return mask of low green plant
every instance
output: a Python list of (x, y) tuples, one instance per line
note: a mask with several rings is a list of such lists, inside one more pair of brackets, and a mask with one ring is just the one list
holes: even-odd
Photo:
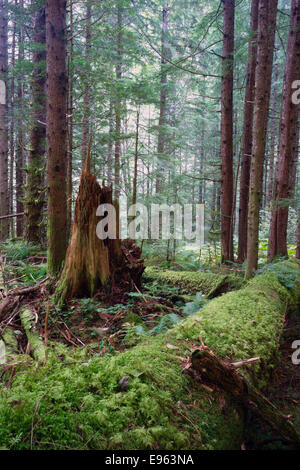
[(193, 315), (200, 311), (205, 305), (207, 303), (207, 299), (205, 299), (202, 293), (203, 292), (200, 292), (196, 293), (195, 298), (192, 302), (187, 302), (183, 308), (183, 311), (186, 316)]
[(13, 262), (19, 260), (23, 260), (40, 252), (41, 247), (28, 244), (26, 241), (20, 240), (9, 240), (2, 243), (0, 249), (2, 253), (8, 260)]
[(77, 311), (84, 319), (91, 320), (93, 319), (97, 308), (95, 300), (91, 298), (84, 298), (79, 300), (79, 304), (77, 308)]

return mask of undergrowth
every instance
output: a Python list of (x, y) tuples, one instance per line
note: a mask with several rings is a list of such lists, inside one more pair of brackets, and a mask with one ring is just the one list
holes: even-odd
[[(277, 265), (278, 270), (258, 276), (239, 291), (231, 292), (211, 301), (199, 312), (180, 322), (163, 334), (154, 337), (146, 335), (138, 345), (122, 353), (113, 353), (90, 359), (86, 348), (73, 350), (60, 345), (54, 354), (50, 354), (46, 367), (32, 366), (15, 374), (11, 380), (4, 374), (0, 392), (0, 442), (2, 447), (12, 449), (27, 449), (31, 447), (35, 449), (188, 449), (238, 449), (242, 440), (244, 418), (242, 410), (222, 392), (210, 392), (202, 387), (187, 372), (183, 372), (183, 360), (189, 357), (192, 350), (200, 344), (199, 334), (206, 345), (222, 356), (238, 359), (260, 356), (260, 363), (251, 367), (251, 378), (260, 388), (264, 387), (276, 364), (281, 336), (283, 316), (288, 306), (295, 306), (296, 299), (299, 294), (300, 268), (298, 263), (286, 262), (284, 267)], [(289, 286), (278, 272), (287, 268), (292, 275)], [(128, 375), (128, 385), (125, 390), (120, 390), (119, 381)]]

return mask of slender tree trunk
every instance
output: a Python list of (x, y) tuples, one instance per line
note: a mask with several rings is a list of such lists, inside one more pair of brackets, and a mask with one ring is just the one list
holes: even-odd
[(137, 179), (138, 159), (138, 154), (139, 148), (138, 150), (139, 144), (139, 124), (140, 114), (140, 110), (139, 106), (137, 110), (136, 121), (136, 129), (135, 144), (134, 165), (133, 187), (132, 204), (136, 204), (137, 200)]
[(263, 181), (263, 174), (266, 144), (266, 133), (268, 118), (273, 58), (276, 23), (277, 11), (277, 0), (260, 0), (259, 5), (258, 28), (257, 55), (257, 63), (255, 77), (255, 98), (253, 128), (253, 144), (250, 175), (250, 185), (248, 219), (247, 258), (246, 272), (245, 275), (247, 279), (252, 277), (257, 269), (258, 257), (259, 229), (259, 216), (261, 204), (261, 196)]
[(26, 195), (25, 200), (25, 237), (28, 242), (35, 244), (39, 244), (44, 237), (43, 234), (43, 213), (45, 194), (44, 188), (45, 146), (46, 129), (45, 125), (46, 117), (45, 88), (46, 90), (46, 72), (45, 68), (46, 54), (46, 36), (45, 13), (45, 8), (43, 7), (36, 12), (34, 27), (34, 35), (33, 39), (34, 45), (34, 49), (32, 61), (34, 65), (32, 79), (32, 124), (30, 132), (29, 146), (30, 148), (28, 158)]
[(73, 10), (73, 0), (70, 0), (70, 42), (70, 46), (68, 62), (68, 133), (67, 166), (67, 240), (69, 237), (71, 229), (72, 217), (72, 191), (73, 187), (72, 176), (72, 163), (73, 141), (73, 74)]
[(82, 140), (81, 150), (82, 154), (82, 162), (84, 163), (87, 155), (89, 140), (89, 135), (90, 131), (89, 127), (90, 101), (90, 65), (89, 67), (90, 61), (91, 33), (91, 5), (90, 0), (88, 0), (86, 7), (86, 27), (85, 50), (85, 58), (87, 65), (87, 69), (85, 73), (84, 86), (85, 90), (84, 92), (83, 115)]
[(241, 166), (240, 189), (239, 216), (238, 239), (238, 262), (243, 263), (246, 257), (247, 247), (248, 213), (250, 170), (252, 147), (253, 113), (254, 106), (255, 84), (255, 76), (257, 49), (258, 8), (259, 0), (252, 0), (250, 28), (252, 37), (249, 43), (248, 52), (248, 62), (247, 77), (244, 110), (244, 119), (242, 143), (242, 161)]
[(221, 150), (222, 180), (221, 184), (222, 188), (221, 199), (221, 243), (222, 255), (221, 253), (222, 262), (233, 261), (233, 242), (231, 226), (232, 225), (233, 195), (233, 73), (234, 51), (234, 30), (235, 0), (224, 0), (223, 44), (223, 68), (222, 87), (221, 110)]
[(278, 67), (275, 63), (274, 70), (274, 79), (275, 83), (273, 92), (272, 107), (271, 105), (272, 111), (272, 117), (271, 134), (270, 151), (269, 164), (268, 187), (268, 193), (267, 202), (270, 206), (272, 199), (273, 195), (274, 177), (274, 167), (276, 148), (275, 142), (276, 136), (276, 116), (278, 93), (278, 86), (277, 82), (278, 78)]
[[(17, 82), (17, 100), (18, 108), (17, 131), (16, 158), (16, 208), (18, 214), (24, 212), (24, 190), (25, 176), (24, 169), (26, 165), (25, 146), (24, 112), (24, 79), (23, 75), (24, 53), (24, 27), (21, 22), (18, 37), (18, 60), (20, 69), (19, 70)], [(16, 226), (16, 233), (17, 237), (23, 237), (24, 220), (24, 216), (17, 217)], [(24, 0), (21, 0), (19, 4), (22, 12), (24, 12)], [(23, 22), (24, 13), (21, 16)]]
[[(7, 215), (8, 213), (8, 154), (8, 146), (7, 142), (8, 138), (7, 117), (7, 82), (8, 60), (8, 48), (7, 25), (7, 20), (5, 8), (5, 0), (0, 0), (0, 216)], [(9, 221), (5, 219), (0, 221), (0, 241), (5, 240), (9, 234)]]
[(113, 109), (112, 102), (110, 99), (109, 116), (109, 132), (108, 153), (108, 164), (107, 175), (108, 185), (112, 184), (112, 178), (113, 158), (113, 136), (114, 128)]
[[(13, 213), (14, 193), (14, 176), (15, 142), (15, 114), (14, 110), (15, 104), (15, 60), (16, 38), (16, 24), (14, 21), (13, 28), (12, 39), (11, 62), (11, 66), (12, 72), (11, 76), (10, 93), (10, 120), (9, 139), (10, 161), (10, 167), (9, 190), (9, 213), (12, 214)], [(10, 227), (11, 235), (12, 239), (15, 235), (15, 227), (14, 218), (11, 218)], [(15, 6), (17, 6), (17, 0), (15, 0)]]
[(169, 4), (167, 1), (164, 5), (162, 15), (161, 47), (161, 67), (160, 90), (160, 100), (159, 123), (158, 141), (157, 148), (157, 164), (156, 187), (156, 193), (162, 192), (161, 191), (163, 183), (163, 157), (165, 150), (165, 127), (167, 120), (167, 81), (166, 60), (168, 52), (167, 40), (168, 28), (168, 18)]
[[(203, 125), (201, 132), (201, 142), (200, 155), (200, 159), (199, 164), (200, 162), (199, 171), (200, 177), (203, 178), (204, 161), (204, 144), (205, 130)], [(202, 204), (204, 199), (204, 186), (205, 182), (204, 179), (203, 179), (199, 181), (198, 194), (198, 202)]]
[(300, 0), (292, 0), (290, 26), (287, 51), (284, 82), (282, 96), (282, 102), (279, 133), (278, 158), (276, 168), (270, 231), (268, 258), (270, 262), (276, 256), (287, 256), (287, 239), (288, 207), (288, 201), (291, 197), (292, 189), (291, 185), (292, 179), (293, 162), (298, 144), (296, 140), (297, 132), (298, 106), (292, 100), (292, 95), (293, 91), (292, 86), (293, 82), (300, 78)]
[(66, 136), (67, 125), (66, 118), (66, 88), (67, 84), (66, 69), (66, 0), (46, 0), (46, 35), (47, 57), (47, 133), (46, 137), (47, 159), (48, 216), (48, 269), (50, 274), (56, 276), (59, 272), (65, 257), (67, 242), (67, 220), (66, 181), (66, 167), (67, 159)]
[[(121, 98), (118, 90), (115, 106), (115, 147), (114, 170), (114, 184), (115, 198), (118, 202), (120, 194), (120, 166), (121, 146), (121, 142), (120, 138), (121, 134)], [(122, 76), (122, 65), (123, 45), (122, 22), (122, 9), (119, 1), (117, 9), (117, 56), (118, 56), (116, 68), (116, 76), (117, 80), (121, 80)]]
[[(296, 248), (296, 258), (300, 260), (300, 206), (298, 206), (298, 221), (297, 230), (296, 237), (297, 235)], [(295, 149), (296, 150), (296, 154), (295, 159), (298, 164), (299, 158), (299, 146), (300, 126), (300, 116), (299, 116), (298, 115), (297, 132), (297, 145)], [(294, 183), (295, 183), (294, 187), (296, 186), (297, 178), (297, 172), (295, 169), (295, 179)], [(298, 113), (300, 115), (300, 109), (299, 108)]]

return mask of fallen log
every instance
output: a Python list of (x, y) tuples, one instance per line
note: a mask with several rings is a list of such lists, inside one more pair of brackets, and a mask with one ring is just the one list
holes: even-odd
[[(202, 380), (208, 383), (209, 386), (215, 385), (232, 395), (237, 401), (257, 415), (270, 425), (283, 438), (284, 442), (300, 445), (300, 435), (290, 421), (287, 416), (283, 415), (278, 408), (269, 401), (259, 390), (255, 388), (248, 379), (236, 370), (236, 363), (226, 362), (220, 358), (210, 350), (201, 348), (194, 351), (191, 357), (191, 361), (193, 369), (199, 372)], [(239, 367), (254, 362), (245, 360), (239, 363)]]
[(171, 285), (178, 288), (184, 294), (195, 294), (198, 292), (202, 292), (207, 298), (211, 299), (220, 295), (220, 294), (235, 290), (241, 287), (243, 283), (243, 279), (239, 276), (232, 274), (219, 274), (200, 272), (178, 271), (173, 271), (169, 270), (165, 271), (158, 270), (151, 267), (147, 267), (143, 276), (146, 281), (156, 281), (162, 283)]

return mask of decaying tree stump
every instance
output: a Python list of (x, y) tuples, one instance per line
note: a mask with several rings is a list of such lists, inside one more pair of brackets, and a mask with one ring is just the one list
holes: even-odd
[(230, 394), (240, 403), (268, 423), (271, 427), (277, 431), (284, 441), (300, 446), (300, 436), (290, 421), (274, 405), (241, 374), (237, 372), (237, 368), (255, 361), (252, 359), (235, 363), (226, 362), (218, 357), (209, 349), (205, 347), (193, 352), (191, 359), (193, 369), (200, 373), (201, 379), (224, 390)]
[(79, 191), (76, 202), (74, 219), (71, 238), (66, 255), (64, 267), (57, 286), (55, 296), (59, 305), (74, 297), (93, 296), (96, 291), (101, 288), (108, 292), (115, 286), (126, 286), (126, 290), (129, 290), (140, 282), (141, 275), (144, 269), (143, 262), (140, 258), (140, 251), (133, 243), (127, 242), (122, 246), (118, 233), (118, 217), (117, 218), (116, 229), (117, 239), (107, 238), (103, 240), (97, 237), (96, 230), (97, 223), (102, 219), (95, 215), (99, 204), (111, 204), (115, 206), (118, 215), (118, 206), (112, 198), (112, 186), (99, 185), (94, 174), (90, 174), (89, 156), (81, 175)]

